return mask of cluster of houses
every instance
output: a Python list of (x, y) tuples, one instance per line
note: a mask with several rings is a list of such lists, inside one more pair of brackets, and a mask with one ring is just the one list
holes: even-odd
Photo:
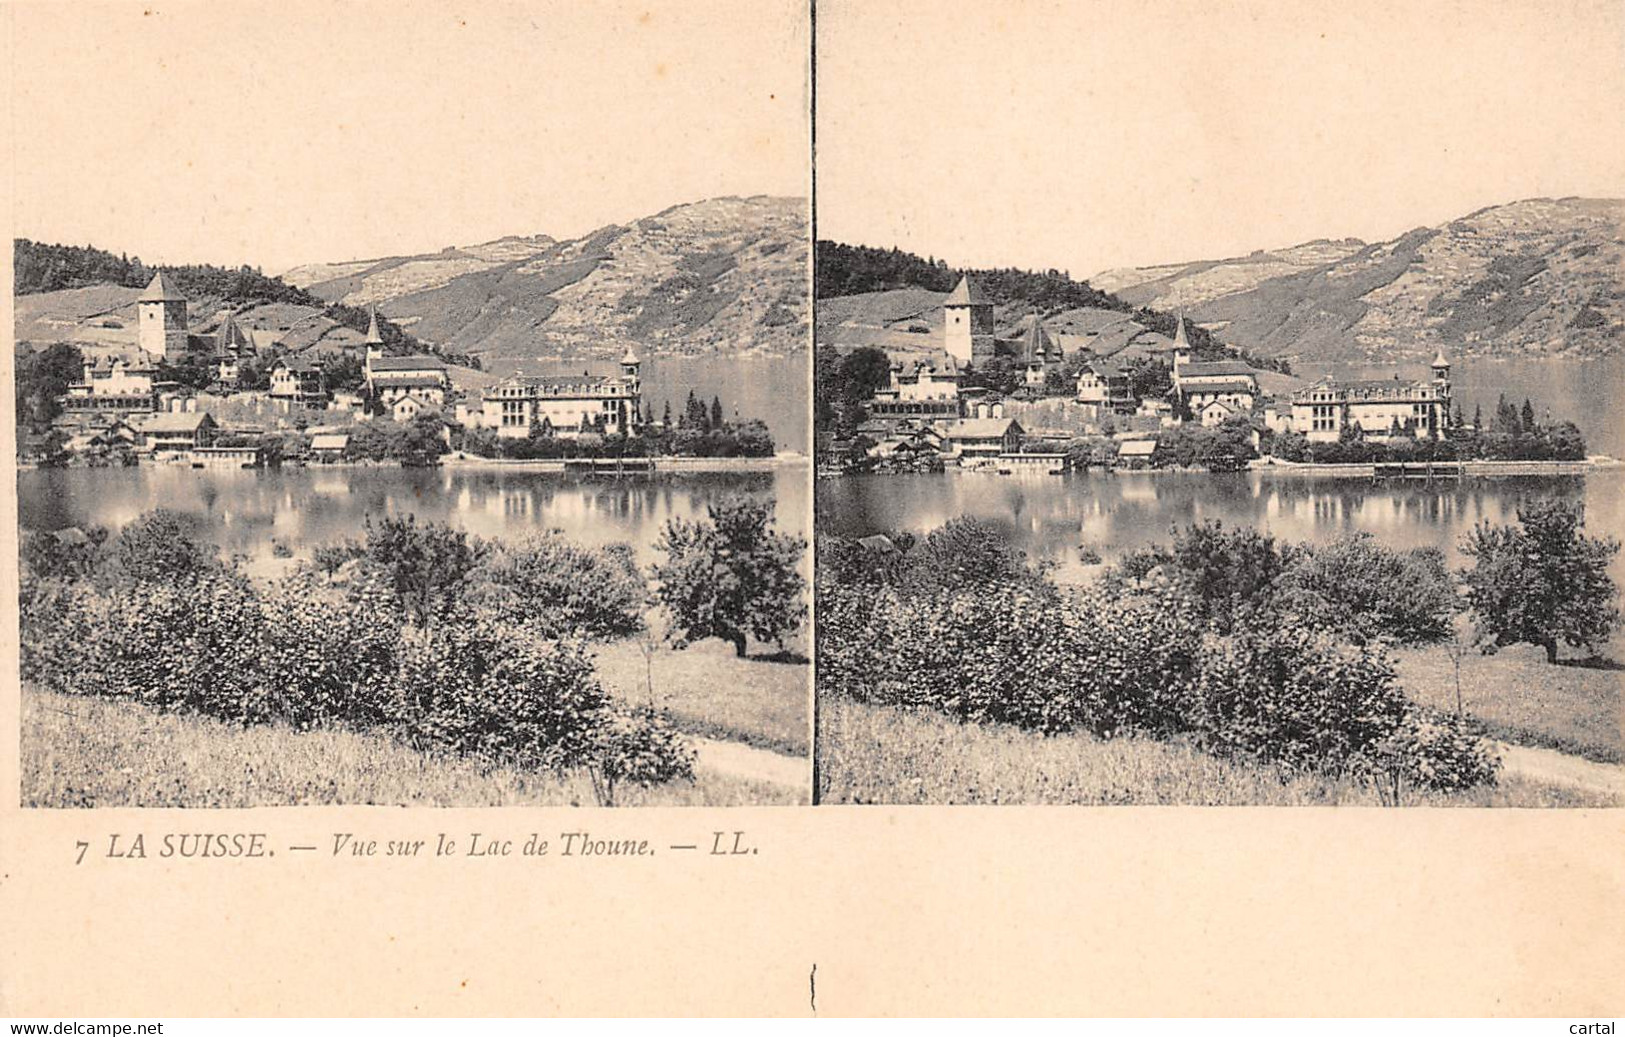
[[(133, 453), (198, 461), (258, 462), (251, 449), (213, 445), (225, 433), (255, 435), (270, 427), (317, 426), (312, 450), (320, 457), (343, 451), (341, 427), (378, 418), (408, 423), (427, 415), (440, 417), (446, 436), (452, 426), (492, 429), (501, 438), (541, 434), (569, 437), (587, 433), (636, 434), (641, 426), (642, 390), (639, 359), (630, 348), (621, 359), (619, 374), (553, 378), (513, 376), (466, 395), (455, 388), (446, 361), (428, 354), (388, 355), (375, 311), (364, 339), (347, 328), (337, 351), (358, 353), (363, 363), (364, 391), (339, 391), (326, 383), (324, 357), (335, 345), (312, 343), (295, 352), (278, 342), (266, 389), (245, 388), (245, 369), (266, 351), (265, 343), (228, 313), (211, 332), (191, 330), (188, 301), (160, 271), (136, 301), (137, 323), (135, 350), (86, 352), (81, 376), (59, 400), (61, 412), (54, 425), (71, 453), (126, 447)], [(207, 365), (214, 382), (201, 392), (163, 378), (161, 364), (200, 363)], [(222, 425), (223, 415), (254, 414), (254, 421)]]
[[(993, 301), (967, 276), (943, 301), (943, 337), (941, 349), (892, 354), (889, 383), (868, 401), (866, 423), (858, 429), (871, 459), (907, 462), (930, 457), (971, 465), (1055, 466), (1079, 431), (1118, 439), (1117, 457), (1128, 464), (1150, 460), (1161, 432), (1189, 421), (1210, 428), (1240, 421), (1250, 425), (1255, 445), (1263, 431), (1300, 434), (1312, 442), (1336, 441), (1352, 427), (1371, 439), (1443, 438), (1450, 423), (1450, 364), (1441, 352), (1433, 361), (1431, 380), (1336, 381), (1328, 378), (1272, 396), (1261, 388), (1260, 373), (1241, 359), (1195, 360), (1182, 316), (1171, 340), (1157, 335), (1148, 346), (1097, 354), (1086, 346), (1063, 395), (1054, 394), (1055, 373), (1066, 369), (1066, 350), (1036, 314), (1013, 339), (995, 335)], [(1015, 399), (965, 382), (965, 371), (1002, 354), (1016, 359), (1023, 380)], [(1162, 360), (1170, 375), (1166, 393), (1143, 392), (1135, 385), (1139, 359)], [(1024, 429), (1016, 413), (1030, 414), (1032, 427)], [(1126, 316), (1106, 323), (1126, 324)]]

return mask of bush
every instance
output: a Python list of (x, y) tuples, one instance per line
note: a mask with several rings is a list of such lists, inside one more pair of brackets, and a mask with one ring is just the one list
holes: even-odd
[(1451, 635), (1453, 617), (1460, 605), (1442, 552), (1432, 548), (1398, 551), (1385, 547), (1366, 531), (1344, 536), (1328, 546), (1300, 548), (1287, 570), (1278, 577), (1276, 607), (1292, 619), (1315, 627), (1340, 631), (1357, 643), (1383, 637), (1402, 644), (1418, 645), (1441, 642)]
[(649, 591), (629, 546), (615, 543), (599, 550), (583, 547), (553, 532), (495, 546), (475, 574), (475, 600), (510, 622), (534, 624), (558, 632), (576, 631), (587, 637), (620, 637), (640, 631)]
[(627, 784), (648, 787), (676, 780), (693, 778), (694, 751), (664, 717), (649, 707), (622, 708), (611, 710), (598, 730), (588, 765), (600, 805), (614, 806), (617, 785)]
[(126, 526), (109, 544), (108, 572), (113, 578), (147, 582), (169, 582), (197, 577), (223, 569), (217, 546), (203, 540), (202, 523), (192, 515), (159, 508), (143, 514)]
[(522, 626), (480, 619), (426, 629), (406, 628), (400, 637), (398, 678), (404, 738), (415, 747), (472, 756), (493, 763), (536, 769), (560, 770), (586, 762), (594, 755), (598, 724), (606, 718), (611, 702), (596, 678), (591, 658), (579, 640), (549, 640)]
[[(1478, 735), (1462, 723), (1415, 708), (1397, 685), (1392, 665), (1379, 646), (1347, 643), (1341, 630), (1318, 629), (1269, 606), (1272, 578), (1299, 555), (1247, 530), (1240, 535), (1213, 526), (1196, 528), (1171, 551), (1144, 551), (1133, 588), (1122, 575), (1085, 593), (1063, 593), (1044, 578), (957, 586), (950, 580), (873, 579), (875, 570), (905, 573), (919, 547), (890, 560), (857, 542), (825, 537), (820, 544), (817, 657), (819, 688), (876, 704), (931, 709), (962, 721), (1007, 723), (1048, 734), (1082, 729), (1106, 738), (1128, 733), (1189, 738), (1215, 755), (1258, 759), (1309, 772), (1438, 788), (1460, 788), (1494, 780), (1495, 760)], [(1393, 623), (1382, 589), (1368, 613), (1378, 625)], [(1399, 560), (1433, 578), (1435, 558)], [(1243, 616), (1228, 635), (1219, 633), (1215, 615)], [(1357, 541), (1332, 557), (1342, 564), (1368, 548)], [(1140, 583), (1159, 570), (1173, 575)]]
[(404, 518), (386, 517), (375, 524), (370, 518), (366, 524), (365, 564), (393, 590), (401, 610), (420, 625), (457, 607), (470, 575), (490, 550), (488, 543), (443, 523), (418, 525), (413, 515)]

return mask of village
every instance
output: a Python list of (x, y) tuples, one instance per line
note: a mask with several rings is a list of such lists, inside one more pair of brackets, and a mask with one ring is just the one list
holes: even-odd
[[(995, 334), (994, 301), (966, 274), (941, 303), (942, 333), (934, 349), (886, 350), (887, 379), (864, 403), (862, 419), (845, 437), (829, 433), (820, 440), (821, 472), (938, 470), (945, 466), (992, 471), (1040, 470), (1057, 473), (1077, 467), (1140, 469), (1173, 462), (1172, 446), (1200, 428), (1217, 448), (1208, 452), (1209, 467), (1237, 466), (1256, 459), (1265, 445), (1280, 440), (1313, 457), (1315, 445), (1357, 441), (1397, 449), (1444, 444), (1454, 430), (1468, 425), (1452, 395), (1450, 362), (1441, 349), (1433, 359), (1430, 379), (1318, 380), (1310, 384), (1235, 358), (1198, 359), (1180, 315), (1172, 338), (1144, 330), (1128, 339), (1116, 333), (1128, 320), (1104, 321), (1084, 335), (1052, 335), (1039, 313), (1026, 319), (1023, 330), (1005, 339)], [(1013, 391), (1001, 391), (972, 376), (1002, 360), (1013, 367)]]
[[(568, 441), (585, 450), (610, 438), (633, 438), (654, 424), (644, 400), (640, 357), (630, 348), (620, 357), (618, 374), (539, 377), (519, 374), (499, 379), (422, 352), (401, 353), (387, 345), (374, 309), (365, 335), (340, 325), (312, 340), (299, 323), (265, 329), (245, 327), (230, 310), (193, 324), (187, 297), (160, 271), (134, 303), (136, 328), (133, 344), (82, 349), (82, 372), (56, 400), (59, 411), (47, 432), (22, 445), (24, 459), (47, 465), (164, 463), (202, 467), (256, 467), (288, 458), (321, 463), (378, 459), (380, 439), (406, 445), (392, 452), (397, 460), (426, 463), (453, 445), (537, 439)], [(180, 380), (175, 373), (201, 371), (203, 377)], [(348, 372), (337, 385), (332, 371)], [(254, 372), (268, 372), (256, 387)]]

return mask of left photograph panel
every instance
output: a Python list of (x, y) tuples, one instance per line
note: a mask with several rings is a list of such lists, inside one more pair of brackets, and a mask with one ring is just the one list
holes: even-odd
[(26, 4), (13, 6), (14, 339), (21, 795), (24, 807), (239, 807), (320, 804), (577, 806), (792, 805), (810, 801), (809, 27), (805, 3), (713, 0), (704, 4), (234, 5)]

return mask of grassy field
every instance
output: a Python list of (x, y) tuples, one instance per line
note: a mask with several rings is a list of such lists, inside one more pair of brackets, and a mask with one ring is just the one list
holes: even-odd
[(810, 667), (805, 663), (771, 661), (756, 654), (742, 660), (735, 656), (732, 646), (719, 640), (703, 641), (681, 651), (659, 646), (647, 654), (637, 638), (597, 646), (597, 669), (606, 687), (623, 700), (641, 704), (651, 703), (667, 712), (675, 725), (687, 733), (736, 742), (805, 758), (810, 748)]
[[(424, 755), (380, 735), (331, 730), (302, 732), (279, 726), (242, 728), (205, 718), (166, 715), (134, 703), (63, 695), (25, 686), (22, 697), (21, 745), (22, 799), (23, 805), (57, 807), (134, 806), (238, 807), (317, 804), (373, 804), (427, 806), (530, 806), (597, 805), (589, 779), (583, 774), (560, 778)], [(696, 780), (647, 789), (617, 789), (617, 806), (788, 805), (805, 801), (805, 790), (733, 779), (701, 768)]]
[[(1182, 745), (1131, 738), (1102, 741), (1086, 735), (1047, 737), (1004, 726), (962, 724), (935, 714), (855, 703), (835, 695), (820, 700), (818, 749), (821, 802), (913, 804), (1238, 805), (1301, 806), (1328, 805), (1381, 805), (1375, 791), (1359, 785), (1289, 776), (1272, 767), (1227, 762)], [(1455, 795), (1408, 793), (1406, 804), (1448, 806), (1570, 807), (1621, 805), (1613, 799), (1506, 776), (1498, 786)]]
[[(1556, 749), (1605, 763), (1625, 763), (1625, 741), (1622, 737), (1621, 689), (1625, 682), (1625, 668), (1614, 662), (1587, 665), (1546, 663), (1543, 648), (1519, 644), (1488, 657), (1471, 650), (1462, 658), (1460, 680), (1464, 712), (1482, 721), (1492, 735), (1512, 743)], [(1452, 712), (1456, 709), (1456, 683), (1453, 664), (1445, 647), (1398, 651), (1395, 658), (1401, 684), (1413, 700)], [(1621, 658), (1621, 651), (1611, 651), (1612, 658)]]

